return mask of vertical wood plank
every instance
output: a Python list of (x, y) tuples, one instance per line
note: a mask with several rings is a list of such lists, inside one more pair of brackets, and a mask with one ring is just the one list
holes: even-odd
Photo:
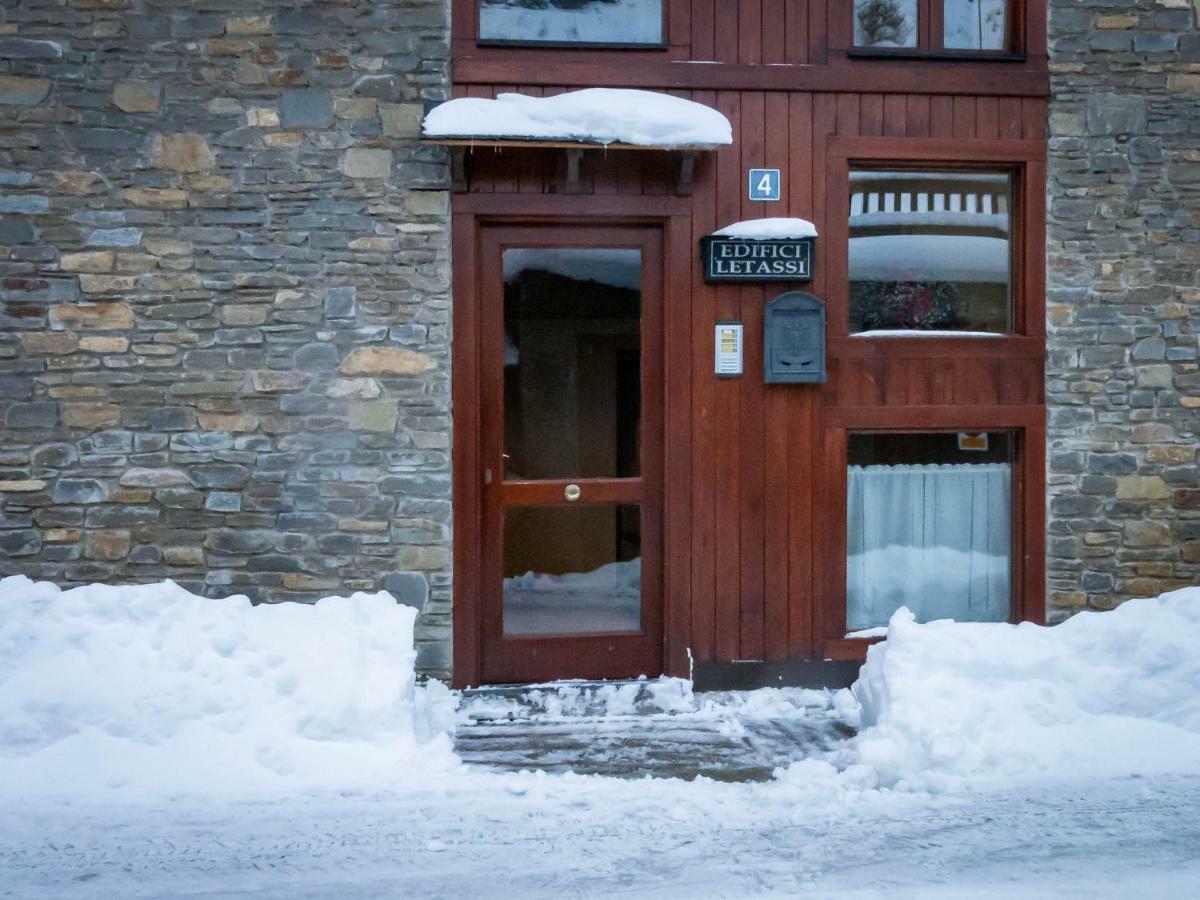
[(860, 120), (859, 135), (874, 137), (883, 135), (883, 94), (861, 94), (860, 99)]
[[(760, 374), (763, 370), (763, 349), (762, 345), (764, 290), (761, 286), (747, 285), (737, 289), (745, 333), (749, 338), (745, 343), (744, 376), (739, 380), (741, 429), (740, 434), (740, 547), (739, 659), (763, 659), (765, 614), (764, 578), (765, 426), (764, 386)], [(744, 93), (742, 107), (741, 167), (743, 172), (752, 167), (767, 165), (783, 169), (786, 149), (777, 147), (775, 156), (768, 157), (766, 143), (766, 97), (760, 93)], [(742, 190), (740, 218), (746, 219), (772, 215), (779, 204), (750, 201)]]
[(883, 135), (887, 136), (902, 137), (907, 134), (907, 96), (898, 94), (889, 94), (884, 99), (883, 122)]
[(808, 26), (808, 12), (810, 4), (806, 3), (785, 2), (783, 26), (785, 45), (785, 55), (784, 62), (797, 65), (807, 63), (809, 57)]
[(998, 101), (998, 136), (1002, 139), (1020, 139), (1022, 135), (1022, 126), (1021, 103), (1020, 98), (1001, 97)]
[(451, 385), (455, 441), (455, 451), (452, 456), (454, 524), (453, 563), (453, 683), (456, 688), (481, 682), (479, 523), (482, 511), (480, 492), (478, 357), (477, 280), (475, 218), (470, 215), (455, 213), (452, 217), (451, 240), (455, 264), (452, 269), (453, 305), (453, 376)]
[(860, 96), (856, 94), (836, 94), (837, 105), (836, 134), (840, 136), (860, 136)]
[[(697, 663), (715, 659), (716, 603), (715, 565), (716, 561), (716, 494), (717, 474), (716, 435), (718, 430), (715, 392), (716, 380), (713, 375), (713, 327), (717, 317), (711, 288), (703, 282), (699, 266), (690, 265), (691, 279), (692, 366), (691, 405), (692, 437), (692, 482), (687, 486), (691, 493), (691, 632), (689, 645)], [(717, 160), (735, 151), (725, 148), (705, 160), (693, 199), (692, 233), (689, 251), (698, 246), (700, 238), (716, 229)], [(711, 106), (717, 105), (715, 92), (699, 91), (694, 96), (695, 101)]]
[(738, 47), (737, 62), (744, 64), (760, 64), (762, 59), (763, 24), (762, 15), (762, 0), (737, 0), (737, 23)]
[(813, 0), (805, 4), (807, 11), (808, 49), (806, 63), (814, 65), (826, 64), (828, 58), (828, 49), (830, 45), (830, 37), (827, 26), (828, 7), (827, 3), (820, 0)]
[(930, 136), (934, 138), (954, 137), (954, 105), (952, 96), (936, 95), (930, 98)]
[(691, 58), (695, 60), (706, 61), (716, 60), (715, 41), (715, 0), (691, 0)]
[(762, 34), (762, 62), (766, 64), (781, 64), (787, 61), (787, 42), (788, 24), (787, 20), (789, 4), (784, 0), (762, 0), (761, 30)]
[[(666, 40), (674, 47), (686, 49), (691, 41), (691, 14), (692, 0), (669, 0)], [(686, 59), (688, 54), (684, 53), (678, 57)]]
[(727, 4), (717, 1), (714, 17), (714, 43), (715, 51), (714, 60), (725, 63), (736, 63), (738, 59), (740, 19), (736, 8), (731, 10)]
[(996, 97), (979, 97), (976, 104), (976, 137), (985, 140), (996, 140), (999, 136), (999, 105)]
[(963, 139), (971, 139), (975, 137), (976, 112), (975, 97), (955, 96), (953, 100), (953, 137)]
[(664, 276), (665, 443), (664, 452), (664, 627), (667, 672), (681, 677), (689, 674), (687, 653), (692, 641), (691, 576), (692, 486), (692, 326), (690, 305), (675, 300), (689, 290), (693, 267), (692, 216), (672, 216), (667, 225)]
[(926, 95), (910, 95), (907, 100), (906, 134), (910, 137), (930, 137), (930, 98)]
[[(737, 659), (740, 634), (739, 625), (741, 545), (740, 497), (741, 465), (739, 438), (741, 428), (740, 405), (740, 379), (719, 379), (715, 383), (716, 439), (716, 455), (719, 465), (712, 487), (717, 498), (716, 517), (716, 532), (719, 537), (716, 546), (715, 598), (716, 602), (716, 653), (719, 660)], [(717, 192), (716, 201), (717, 221), (724, 224), (736, 221), (740, 213), (744, 174), (740, 164), (739, 148), (745, 136), (741, 114), (741, 95), (736, 92), (718, 92), (717, 107), (734, 125), (735, 147), (718, 151)], [(739, 319), (741, 312), (737, 289), (715, 291), (717, 319)], [(713, 378), (710, 360), (708, 378)]]

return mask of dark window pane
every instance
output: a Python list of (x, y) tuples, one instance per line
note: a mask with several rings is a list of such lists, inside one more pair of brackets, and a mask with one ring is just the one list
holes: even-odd
[(637, 632), (641, 625), (640, 506), (598, 504), (563, 507), (510, 507), (504, 515), (503, 633), (511, 635)]
[(854, 0), (854, 44), (859, 47), (892, 48), (915, 48), (917, 44), (917, 0)]
[(945, 617), (963, 621), (1009, 621), (1011, 606), (1011, 478), (1013, 443), (1008, 432), (980, 434), (853, 434), (848, 441), (848, 490), (847, 629), (851, 632), (883, 626), (897, 609), (906, 605), (921, 622)]
[(634, 249), (529, 248), (504, 251), (505, 477), (510, 480), (596, 477), (636, 477), (640, 472), (640, 250)]
[(480, 0), (480, 38), (486, 40), (570, 43), (662, 44), (662, 0)]
[(1011, 214), (1012, 176), (1006, 173), (860, 170), (851, 173), (849, 227), (850, 329), (852, 333), (895, 330), (1005, 333), (1011, 331)]
[(952, 49), (1003, 50), (1007, 48), (1007, 0), (944, 0), (944, 48)]

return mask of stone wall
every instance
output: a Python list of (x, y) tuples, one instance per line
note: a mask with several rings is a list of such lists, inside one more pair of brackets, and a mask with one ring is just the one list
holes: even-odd
[(1050, 0), (1052, 82), (1048, 299), (1049, 510), (1048, 563), (1051, 617), (1082, 608), (1108, 608), (1127, 598), (1200, 582), (1200, 487), (1195, 456), (1200, 429), (1200, 372), (1196, 361), (1200, 320), (1200, 0)]
[(0, 9), (0, 570), (59, 582), (174, 580), (207, 596), (242, 592), (259, 601), (306, 600), (333, 592), (383, 588), (422, 608), (419, 667), (443, 675), (449, 671), (449, 304), (447, 167), (440, 151), (416, 143), (423, 99), (443, 99), (447, 81), (447, 11), (442, 0), (19, 0)]

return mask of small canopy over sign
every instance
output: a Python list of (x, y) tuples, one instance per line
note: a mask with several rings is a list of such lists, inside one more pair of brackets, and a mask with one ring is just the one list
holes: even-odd
[(741, 221), (724, 227), (714, 232), (715, 236), (751, 240), (817, 238), (817, 229), (813, 223), (804, 219), (796, 218), (772, 217)]
[(712, 107), (659, 92), (624, 89), (590, 88), (547, 97), (537, 97), (505, 92), (494, 98), (459, 98), (439, 104), (426, 115), (422, 134), (426, 140), (442, 143), (467, 142), (489, 144), (510, 142), (546, 145), (576, 144), (671, 149), (709, 149), (733, 143), (730, 120)]

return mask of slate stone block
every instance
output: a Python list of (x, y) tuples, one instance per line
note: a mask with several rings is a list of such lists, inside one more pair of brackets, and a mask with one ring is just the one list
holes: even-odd
[(429, 582), (423, 574), (415, 572), (395, 572), (387, 575), (384, 580), (384, 589), (393, 595), (398, 602), (416, 608), (419, 612), (424, 610), (429, 598)]
[(31, 243), (35, 240), (36, 234), (32, 225), (27, 219), (17, 216), (0, 216), (0, 245), (12, 246)]
[(331, 94), (324, 90), (284, 90), (280, 96), (279, 109), (280, 125), (285, 128), (326, 128), (334, 123), (334, 106)]

